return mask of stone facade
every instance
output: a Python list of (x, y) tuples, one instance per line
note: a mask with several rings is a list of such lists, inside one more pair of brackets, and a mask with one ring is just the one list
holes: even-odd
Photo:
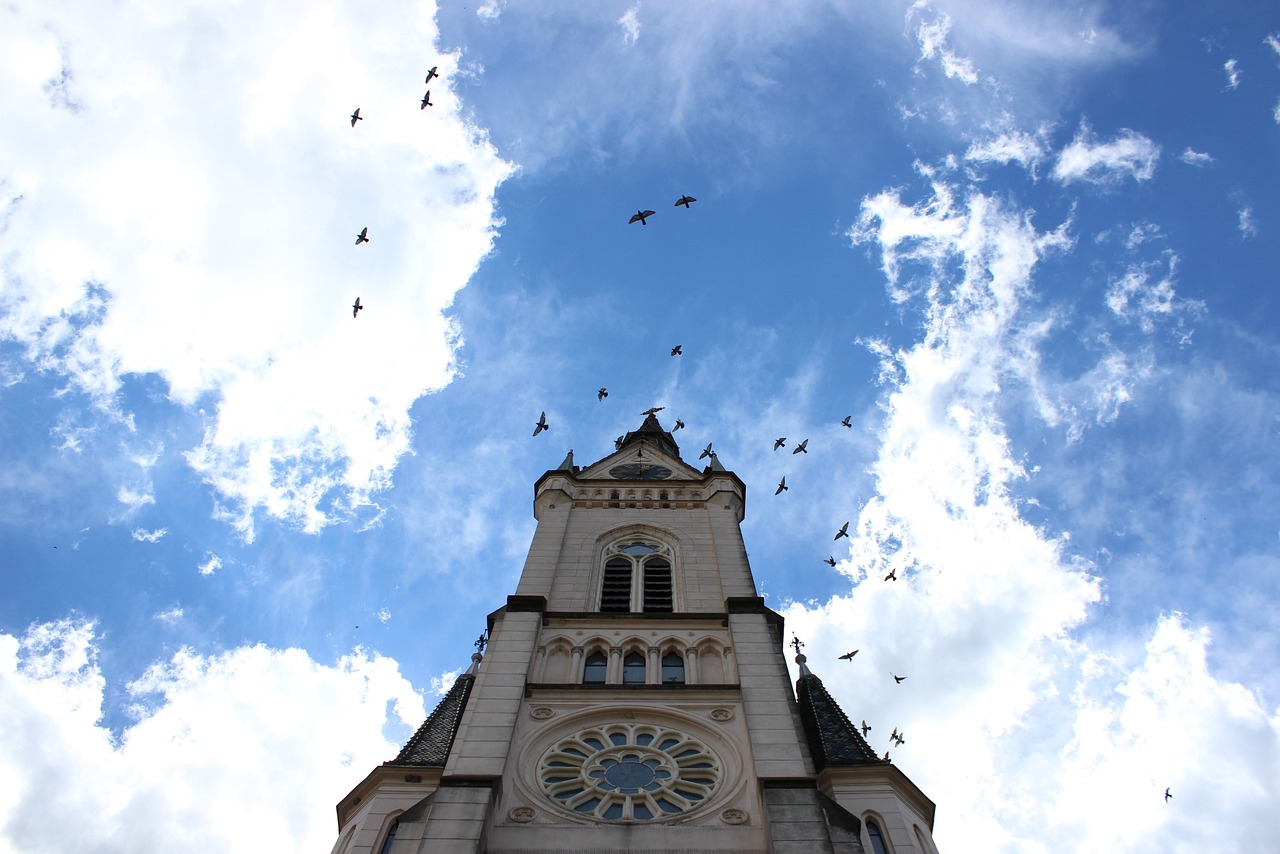
[[(682, 460), (674, 440), (651, 415), (614, 453), (580, 470), (570, 457), (535, 483), (536, 530), (517, 590), (489, 618), (489, 646), (396, 759), (377, 768), (338, 805), (339, 835), (332, 854), (532, 854), (536, 852), (654, 852), (764, 854), (877, 853), (864, 819), (871, 816), (892, 854), (932, 854), (933, 805), (896, 768), (840, 745), (844, 730), (816, 733), (814, 728), (843, 717), (818, 681), (817, 712), (798, 705), (786, 668), (782, 619), (758, 598), (740, 531), (746, 487), (715, 459), (700, 472)], [(820, 745), (818, 764), (809, 745)]]

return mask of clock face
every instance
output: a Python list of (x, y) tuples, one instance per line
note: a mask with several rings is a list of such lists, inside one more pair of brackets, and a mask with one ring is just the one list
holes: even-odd
[(669, 468), (659, 465), (644, 463), (629, 463), (613, 467), (608, 471), (612, 478), (622, 480), (663, 480), (671, 477), (673, 473)]

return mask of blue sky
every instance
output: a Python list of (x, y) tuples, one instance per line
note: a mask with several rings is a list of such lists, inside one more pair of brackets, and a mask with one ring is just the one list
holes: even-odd
[[(15, 3), (0, 14), (0, 675), (0, 850), (168, 850), (190, 837), (204, 850), (325, 850), (334, 836), (332, 805), (421, 721), (517, 578), (532, 532), (532, 482), (573, 448), (580, 464), (600, 458), (655, 405), (691, 459), (708, 441), (749, 486), (745, 533), (756, 580), (850, 716), (910, 733), (893, 758), (939, 805), (936, 838), (943, 851), (1264, 850), (1276, 846), (1280, 787), (1280, 638), (1271, 615), (1280, 594), (1280, 344), (1273, 235), (1280, 218), (1280, 18), (1269, 4), (949, 2), (481, 3), (263, 5), (261, 14), (199, 1), (176, 8)], [(807, 457), (771, 450), (776, 437), (811, 440)], [(231, 827), (204, 808), (211, 800), (248, 817)], [(626, 221), (638, 207), (657, 211), (646, 227)], [(418, 108), (430, 65), (433, 108)], [(529, 436), (543, 409), (553, 429)]]

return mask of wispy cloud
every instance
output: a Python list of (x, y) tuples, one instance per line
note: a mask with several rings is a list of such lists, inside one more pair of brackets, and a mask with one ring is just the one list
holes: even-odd
[(1214, 158), (1207, 153), (1195, 151), (1188, 146), (1179, 157), (1181, 161), (1189, 165), (1198, 166), (1204, 166), (1214, 162)]
[(161, 528), (150, 531), (141, 528), (133, 529), (132, 537), (135, 541), (149, 543), (156, 543), (165, 537), (168, 532), (168, 528)]
[(1147, 180), (1153, 176), (1161, 147), (1145, 136), (1125, 128), (1111, 141), (1099, 143), (1088, 125), (1082, 125), (1074, 140), (1062, 150), (1052, 172), (1054, 178), (1064, 184), (1080, 181), (1105, 186), (1115, 185), (1128, 176), (1139, 182)]
[(948, 44), (953, 21), (947, 14), (933, 10), (927, 0), (917, 0), (907, 12), (908, 25), (915, 23), (915, 34), (920, 50), (919, 58), (923, 60), (937, 61), (946, 77), (971, 85), (978, 81), (978, 75), (971, 60), (954, 52)]
[(1237, 212), (1237, 223), (1238, 229), (1242, 237), (1246, 239), (1250, 239), (1256, 237), (1258, 233), (1258, 229), (1254, 217), (1253, 208), (1250, 206), (1243, 206)]
[(117, 500), (126, 506), (126, 514), (131, 515), (146, 506), (155, 504), (154, 495), (148, 490), (137, 489), (130, 487), (120, 487), (117, 491)]
[(179, 605), (175, 605), (154, 615), (154, 619), (160, 622), (171, 625), (180, 621), (184, 615), (184, 609)]
[(384, 624), (388, 623), (392, 618), (392, 613), (385, 607), (378, 610), (375, 615), (380, 622)]
[(197, 566), (198, 572), (202, 575), (211, 575), (223, 567), (223, 561), (219, 556), (211, 552), (206, 552), (204, 560)]
[[(314, 532), (385, 489), (410, 437), (409, 407), (420, 397), (451, 382), (460, 331), (445, 312), (494, 242), (494, 189), (511, 172), (450, 90), (454, 56), (438, 53), (437, 107), (420, 112), (400, 85), (421, 79), (423, 58), (437, 52), (435, 23), (428, 14), (410, 21), (391, 8), (341, 21), (317, 9), (307, 13), (269, 3), (249, 17), (213, 4), (162, 14), (137, 6), (109, 15), (86, 5), (11, 10), (0, 50), (30, 58), (28, 65), (0, 64), (0, 84), (24, 123), (0, 123), (0, 146), (9, 153), (0, 181), (19, 198), (0, 237), (6, 289), (0, 336), (23, 343), (33, 360), (113, 408), (124, 374), (158, 374), (175, 402), (205, 412), (206, 430), (186, 459), (216, 489), (243, 536), (252, 538), (254, 513), (266, 513)], [(44, 80), (74, 92), (80, 111), (50, 108)], [(206, 43), (198, 64), (177, 60), (167, 48), (188, 37)], [(354, 234), (367, 225), (372, 243), (354, 247)], [(354, 321), (348, 306), (359, 295), (367, 309)], [(318, 67), (308, 59), (320, 43), (329, 58)], [(365, 121), (353, 129), (345, 117), (358, 105)], [(211, 26), (229, 38), (205, 40)]]
[(1224, 62), (1223, 69), (1227, 79), (1227, 90), (1233, 90), (1239, 87), (1241, 72), (1236, 59), (1232, 58)]
[(981, 142), (976, 142), (971, 145), (964, 155), (966, 161), (978, 163), (994, 163), (999, 164), (1016, 163), (1034, 175), (1037, 165), (1047, 156), (1044, 147), (1036, 136), (1020, 131), (1011, 131)]
[(1121, 276), (1109, 283), (1105, 298), (1106, 305), (1117, 318), (1134, 323), (1145, 333), (1152, 333), (1158, 324), (1171, 320), (1177, 320), (1180, 315), (1199, 312), (1202, 304), (1177, 298), (1174, 285), (1178, 261), (1177, 256), (1169, 251), (1161, 260), (1133, 265)]
[(1269, 34), (1264, 38), (1263, 43), (1271, 48), (1278, 58), (1280, 58), (1280, 37), (1273, 33), (1274, 34)]
[(629, 8), (618, 20), (618, 24), (623, 31), (624, 41), (629, 45), (634, 45), (639, 37), (641, 27), (638, 16), (640, 7), (639, 3)]

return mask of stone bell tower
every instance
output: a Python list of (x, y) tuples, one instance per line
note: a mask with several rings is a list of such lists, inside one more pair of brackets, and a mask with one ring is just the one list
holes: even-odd
[(538, 524), (517, 589), (489, 618), (488, 652), (484, 648), (396, 758), (378, 767), (337, 805), (339, 836), (332, 854), (532, 854), (538, 852), (733, 854), (906, 854), (937, 854), (932, 839), (934, 805), (895, 766), (877, 757), (799, 655), (801, 676), (793, 692), (784, 657), (783, 621), (757, 594), (740, 530), (747, 488), (711, 454), (701, 472), (682, 459), (678, 445), (650, 411), (640, 427), (620, 439), (614, 452), (583, 468), (574, 464), (573, 453), (534, 484), (534, 513)]

